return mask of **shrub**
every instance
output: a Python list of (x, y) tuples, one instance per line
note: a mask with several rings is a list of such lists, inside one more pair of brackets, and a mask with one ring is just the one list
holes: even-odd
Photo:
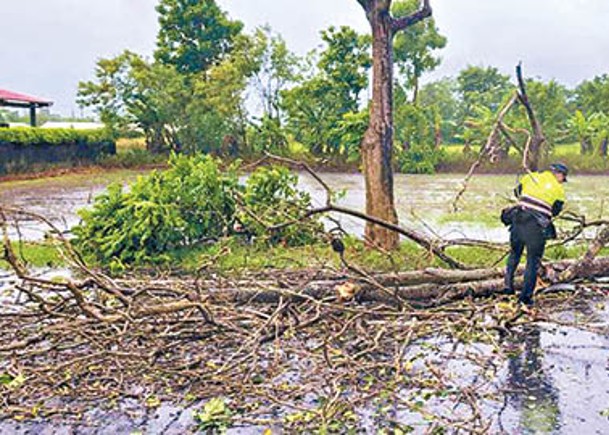
[(0, 129), (0, 144), (31, 145), (44, 145), (97, 144), (110, 142), (114, 142), (114, 138), (108, 130), (104, 129), (85, 130), (65, 129), (53, 129), (31, 128), (23, 127), (19, 128)]
[(204, 155), (189, 156), (171, 155), (168, 170), (141, 177), (126, 192), (119, 183), (109, 186), (108, 191), (96, 198), (92, 209), (80, 210), (81, 224), (73, 229), (75, 245), (86, 255), (117, 271), (130, 264), (162, 263), (170, 260), (169, 253), (174, 249), (192, 246), (203, 241), (230, 235), (237, 218), (250, 233), (267, 242), (294, 245), (310, 243), (315, 240), (315, 232), (321, 225), (314, 223), (291, 226), (266, 238), (266, 226), (297, 218), (302, 209), (310, 207), (310, 196), (296, 189), (297, 177), (284, 168), (259, 168), (250, 176), (245, 185), (240, 184), (236, 164), (223, 170), (218, 159)]
[[(302, 216), (302, 211), (311, 207), (311, 198), (309, 194), (298, 190), (297, 185), (298, 177), (285, 167), (259, 167), (247, 180), (243, 197), (245, 206), (257, 217), (255, 218), (249, 213), (241, 213), (240, 218), (244, 225), (258, 237), (267, 235), (265, 227), (295, 220)], [(318, 232), (322, 229), (320, 224), (316, 219), (299, 225), (292, 225), (268, 235), (265, 240), (271, 243), (280, 243), (291, 246), (300, 246), (315, 243)]]
[(440, 148), (434, 148), (433, 146), (429, 145), (412, 144), (407, 150), (401, 150), (397, 155), (398, 167), (400, 172), (412, 174), (431, 174), (435, 173), (437, 167), (444, 158), (445, 154), (444, 150)]

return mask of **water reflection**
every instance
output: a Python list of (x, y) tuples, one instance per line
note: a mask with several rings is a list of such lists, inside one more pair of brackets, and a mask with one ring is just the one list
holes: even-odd
[(519, 433), (551, 433), (560, 428), (561, 413), (560, 413), (558, 389), (554, 386), (552, 378), (544, 368), (544, 351), (541, 345), (541, 329), (535, 325), (526, 325), (522, 331), (506, 339), (505, 344), (509, 355), (508, 364), (508, 371), (505, 388), (507, 405), (511, 406), (519, 415), (517, 424)]

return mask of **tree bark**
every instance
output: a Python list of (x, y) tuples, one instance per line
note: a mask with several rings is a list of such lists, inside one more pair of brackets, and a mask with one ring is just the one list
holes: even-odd
[[(424, 0), (423, 8), (409, 16), (398, 19), (391, 18), (390, 9), (392, 0), (358, 0), (365, 12), (371, 27), (373, 39), (373, 70), (372, 99), (369, 125), (362, 142), (361, 149), (366, 189), (366, 214), (394, 224), (398, 221), (394, 203), (392, 158), (393, 154), (393, 115), (392, 111), (393, 97), (392, 93), (393, 81), (393, 37), (395, 33), (406, 28), (431, 15), (429, 0)], [(367, 242), (387, 250), (393, 250), (398, 246), (399, 236), (395, 232), (368, 222), (364, 231)]]
[[(470, 296), (486, 296), (496, 293), (500, 293), (504, 290), (503, 268), (491, 268), (466, 271), (444, 271), (436, 269), (408, 272), (392, 275), (387, 274), (372, 276), (378, 285), (371, 284), (369, 280), (348, 278), (330, 279), (326, 276), (319, 280), (312, 281), (297, 291), (290, 290), (271, 282), (259, 281), (252, 283), (243, 282), (234, 287), (218, 289), (205, 294), (211, 300), (222, 300), (234, 303), (275, 303), (281, 299), (299, 300), (305, 298), (319, 299), (336, 294), (336, 288), (346, 282), (356, 283), (356, 299), (362, 302), (379, 302), (391, 305), (407, 303), (417, 307), (429, 307), (443, 304)], [(561, 270), (563, 275), (551, 285), (565, 283), (576, 279), (606, 276), (609, 274), (609, 256), (589, 260), (585, 269), (572, 267), (579, 264), (579, 260), (563, 260), (545, 264), (545, 268), (553, 270), (553, 275), (558, 276)], [(523, 283), (521, 266), (515, 284), (516, 290), (520, 290)], [(567, 277), (565, 271), (571, 271)], [(205, 286), (205, 281), (198, 284)]]
[[(392, 86), (393, 82), (392, 65), (392, 43), (391, 18), (388, 11), (390, 1), (374, 1), (375, 5), (368, 17), (372, 28), (373, 40), (373, 84), (372, 89), (373, 97), (370, 116), (370, 123), (362, 143), (362, 160), (364, 169), (366, 189), (366, 214), (379, 218), (390, 223), (397, 224), (397, 214), (394, 207), (392, 161), (393, 149)], [(367, 241), (387, 250), (395, 249), (398, 245), (399, 237), (397, 233), (367, 222), (365, 232), (365, 237)], [(383, 8), (383, 3), (388, 5)]]

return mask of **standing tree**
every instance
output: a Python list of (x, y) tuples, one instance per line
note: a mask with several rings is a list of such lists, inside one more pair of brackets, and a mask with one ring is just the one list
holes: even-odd
[(576, 108), (581, 111), (586, 115), (590, 115), (596, 112), (601, 112), (609, 115), (609, 74), (604, 74), (584, 81), (577, 86), (575, 90), (575, 100)]
[[(440, 58), (434, 55), (434, 51), (446, 47), (447, 38), (440, 34), (434, 20), (431, 18), (413, 25), (396, 35), (394, 43), (394, 52), (395, 62), (398, 67), (399, 72), (405, 76), (405, 85), (412, 90), (412, 103), (416, 104), (418, 99), (419, 85), (420, 79), (424, 72), (434, 70), (441, 62)], [(391, 9), (392, 14), (397, 17), (405, 16), (416, 11), (418, 7), (418, 0), (399, 0), (394, 3)]]
[[(368, 71), (371, 63), (369, 51), (370, 47), (370, 36), (359, 35), (351, 28), (344, 26), (338, 29), (331, 27), (321, 32), (322, 38), (326, 45), (325, 49), (319, 54), (316, 64), (315, 73), (312, 77), (300, 81), (298, 85), (289, 90), (282, 92), (282, 107), (287, 115), (287, 127), (296, 140), (304, 144), (315, 154), (342, 155), (346, 157), (352, 149), (344, 142), (353, 143), (351, 139), (345, 140), (347, 135), (351, 137), (360, 131), (359, 96), (368, 85)], [(308, 71), (314, 68), (304, 68)], [(358, 148), (362, 138), (357, 143)]]
[(462, 115), (464, 119), (475, 115), (477, 110), (475, 106), (483, 106), (495, 111), (499, 110), (507, 94), (513, 91), (509, 76), (500, 73), (498, 69), (494, 67), (483, 67), (471, 65), (461, 71), (457, 77), (458, 91), (462, 101), (463, 107)]
[(174, 65), (181, 73), (194, 73), (206, 70), (220, 59), (232, 49), (237, 35), (241, 32), (243, 25), (240, 21), (233, 21), (228, 18), (225, 12), (220, 9), (214, 0), (161, 0), (156, 9), (159, 14), (160, 29), (157, 38), (157, 49), (154, 57), (162, 63)]
[[(409, 15), (399, 18), (393, 17), (390, 12), (392, 0), (357, 0), (364, 10), (371, 27), (373, 40), (373, 92), (369, 124), (362, 143), (362, 160), (364, 168), (366, 188), (366, 214), (391, 223), (398, 223), (394, 204), (392, 159), (393, 145), (392, 89), (393, 85), (393, 39), (395, 35), (432, 14), (429, 0), (424, 0), (421, 9)], [(393, 250), (398, 246), (399, 238), (398, 234), (374, 224), (367, 223), (365, 233), (367, 241), (384, 249)]]

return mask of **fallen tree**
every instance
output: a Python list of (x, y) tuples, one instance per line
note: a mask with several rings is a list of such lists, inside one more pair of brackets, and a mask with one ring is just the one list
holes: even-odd
[[(186, 394), (202, 407), (206, 400), (222, 397), (231, 399), (223, 405), (234, 410), (227, 421), (234, 425), (277, 425), (295, 431), (315, 431), (334, 421), (336, 430), (347, 430), (356, 410), (379, 404), (372, 401), (384, 396), (396, 409), (416, 414), (432, 428), (453, 427), (471, 433), (497, 431), (497, 419), (487, 411), (501, 393), (485, 377), (499, 372), (510, 351), (499, 341), (501, 336), (517, 335), (520, 327), (537, 323), (566, 322), (552, 316), (552, 303), (539, 298), (545, 310), (525, 313), (503, 298), (472, 302), (470, 298), (498, 293), (503, 285), (501, 268), (459, 270), (435, 268), (391, 273), (371, 273), (349, 262), (348, 254), (338, 249), (343, 268), (252, 273), (237, 278), (213, 276), (213, 270), (201, 270), (200, 276), (153, 278), (148, 276), (116, 279), (88, 267), (61, 232), (54, 230), (58, 246), (73, 267), (75, 277), (57, 280), (33, 276), (11, 245), (7, 235), (8, 215), (22, 213), (4, 208), (4, 256), (19, 278), (14, 287), (15, 303), (6, 303), (0, 317), (0, 377), (0, 417), (45, 418), (57, 414), (63, 422), (78, 418), (93, 404), (129, 397), (153, 408), (163, 401), (181, 402)], [(546, 263), (544, 277), (549, 284), (571, 283), (609, 275), (609, 257), (596, 257), (607, 242), (607, 225), (590, 245), (583, 268), (576, 259)], [(473, 337), (494, 349), (487, 355), (463, 351)], [(456, 360), (470, 371), (472, 377), (456, 377), (450, 366)], [(312, 396), (323, 405), (303, 404), (302, 397)], [(292, 373), (298, 372), (299, 383), (285, 384)], [(586, 286), (570, 286), (565, 289), (582, 294)], [(447, 346), (435, 344), (441, 338), (449, 341)], [(438, 397), (438, 402), (432, 401), (421, 397)], [(573, 327), (591, 328), (573, 322)], [(565, 290), (562, 285), (547, 288)]]

